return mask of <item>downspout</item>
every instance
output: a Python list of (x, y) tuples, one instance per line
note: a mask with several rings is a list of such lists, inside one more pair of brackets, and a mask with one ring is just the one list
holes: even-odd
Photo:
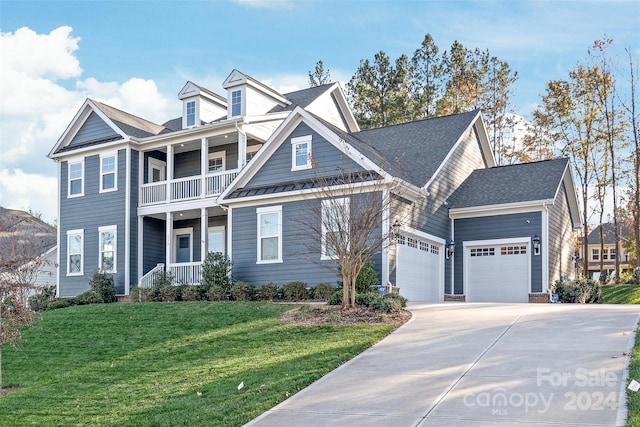
[[(450, 294), (454, 296), (454, 262), (455, 250), (454, 253), (450, 255), (450, 277), (451, 275), (450, 284)], [(451, 241), (455, 242), (454, 227), (454, 220), (452, 217), (450, 220), (450, 231)]]
[(246, 164), (247, 139), (247, 135), (238, 125), (238, 121), (235, 121), (234, 124), (236, 129), (240, 134), (244, 136), (244, 143), (242, 149), (240, 147), (240, 140), (238, 145), (238, 165), (237, 169), (242, 170)]

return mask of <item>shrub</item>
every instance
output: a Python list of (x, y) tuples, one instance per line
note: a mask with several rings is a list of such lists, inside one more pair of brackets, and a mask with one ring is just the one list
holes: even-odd
[(94, 272), (89, 280), (89, 284), (92, 291), (99, 295), (99, 302), (104, 303), (111, 303), (116, 301), (116, 291), (113, 276), (109, 274), (97, 271)]
[(33, 311), (43, 311), (47, 310), (50, 303), (56, 299), (56, 288), (55, 284), (50, 286), (41, 288), (37, 293), (33, 295), (28, 298), (28, 302)]
[(628, 271), (623, 271), (620, 275), (619, 282), (623, 284), (640, 284), (640, 275), (639, 275), (637, 270), (626, 270)]
[(231, 291), (232, 279), (231, 273), (232, 269), (232, 261), (226, 256), (219, 252), (214, 252), (212, 253), (208, 253), (202, 265), (202, 284), (207, 290), (214, 286), (220, 286), (227, 292)]
[(400, 300), (395, 298), (386, 298), (382, 296), (376, 299), (372, 303), (371, 308), (377, 310), (381, 311), (385, 313), (400, 312), (402, 309), (402, 304)]
[(552, 292), (558, 295), (558, 301), (565, 303), (599, 303), (601, 300), (601, 282), (586, 278), (582, 278), (574, 281), (556, 281), (552, 287)]
[[(374, 292), (380, 281), (378, 274), (375, 269), (375, 265), (374, 261), (370, 260), (366, 262), (356, 278), (356, 294), (359, 292)], [(343, 284), (341, 272), (341, 268), (338, 269), (340, 279), (339, 277), (338, 284), (340, 288)]]
[(62, 299), (58, 299), (48, 302), (46, 310), (52, 310), (56, 309), (69, 307), (73, 305), (72, 303), (72, 299), (70, 298), (60, 298)]
[(245, 282), (236, 282), (231, 288), (231, 295), (235, 301), (250, 301), (252, 298), (255, 291), (254, 287), (250, 284)]
[(255, 293), (256, 299), (263, 301), (271, 301), (275, 298), (277, 294), (278, 288), (274, 283), (270, 283), (265, 285), (260, 286), (257, 288)]
[(200, 301), (203, 299), (200, 288), (199, 286), (191, 285), (179, 285), (178, 288), (179, 299), (182, 301)]
[(314, 287), (314, 298), (321, 301), (326, 301), (330, 299), (333, 293), (336, 288), (328, 283), (320, 283)]
[(371, 306), (374, 300), (381, 298), (379, 294), (371, 292), (365, 292), (363, 293), (356, 293), (355, 301), (356, 305), (362, 306), (369, 307)]
[(99, 294), (95, 290), (91, 290), (78, 295), (72, 299), (74, 305), (83, 305), (103, 303), (103, 296)]
[(299, 301), (304, 300), (307, 292), (306, 287), (306, 283), (299, 281), (293, 281), (288, 283), (287, 283), (282, 286), (283, 298), (289, 301)]
[(404, 297), (399, 294), (395, 293), (387, 293), (383, 295), (383, 298), (395, 300), (398, 300), (400, 303), (402, 308), (406, 308), (408, 300)]
[(172, 302), (177, 301), (178, 297), (178, 291), (177, 287), (173, 286), (162, 286), (162, 287), (157, 288), (156, 298), (153, 298), (157, 301), (168, 302)]
[(218, 285), (214, 285), (209, 289), (207, 291), (207, 299), (210, 301), (220, 301), (227, 300), (227, 293), (222, 287)]
[(327, 302), (330, 305), (341, 305), (342, 303), (342, 299), (343, 293), (342, 289), (336, 289), (331, 295)]
[(159, 288), (173, 285), (175, 279), (174, 275), (170, 272), (162, 271), (158, 271), (153, 274), (152, 287)]

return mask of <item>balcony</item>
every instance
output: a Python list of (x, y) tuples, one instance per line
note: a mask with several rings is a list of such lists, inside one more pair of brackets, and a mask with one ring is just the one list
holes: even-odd
[(139, 202), (140, 206), (146, 206), (167, 203), (186, 201), (201, 198), (210, 198), (217, 196), (228, 187), (238, 174), (239, 170), (233, 170), (204, 175), (193, 176), (144, 184), (141, 185)]

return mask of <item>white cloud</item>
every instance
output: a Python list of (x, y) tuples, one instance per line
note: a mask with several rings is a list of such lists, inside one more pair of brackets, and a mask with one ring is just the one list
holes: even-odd
[(46, 34), (39, 34), (29, 28), (23, 27), (14, 32), (0, 33), (0, 139), (0, 205), (12, 208), (41, 211), (46, 221), (53, 221), (57, 214), (56, 190), (57, 170), (54, 162), (46, 157), (79, 109), (85, 98), (89, 97), (149, 120), (161, 123), (172, 117), (168, 112), (168, 98), (160, 93), (154, 81), (137, 78), (132, 78), (124, 82), (101, 82), (91, 77), (81, 79), (83, 71), (75, 54), (80, 47), (80, 38), (72, 36), (72, 27), (62, 26)]
[(35, 173), (27, 173), (20, 169), (0, 169), (0, 204), (4, 207), (12, 209), (29, 210), (42, 213), (42, 219), (52, 224), (57, 217), (57, 177), (45, 176)]

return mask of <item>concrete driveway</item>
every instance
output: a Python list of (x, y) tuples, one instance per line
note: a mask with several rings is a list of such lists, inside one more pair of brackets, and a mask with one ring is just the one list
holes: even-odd
[(631, 348), (640, 310), (639, 306), (558, 304), (484, 304), (462, 303), (414, 304), (409, 307), (414, 316), (411, 320), (379, 343), (251, 422), (248, 426), (497, 426), (555, 425), (564, 426), (605, 426), (624, 425), (626, 418), (625, 396), (627, 353)]

